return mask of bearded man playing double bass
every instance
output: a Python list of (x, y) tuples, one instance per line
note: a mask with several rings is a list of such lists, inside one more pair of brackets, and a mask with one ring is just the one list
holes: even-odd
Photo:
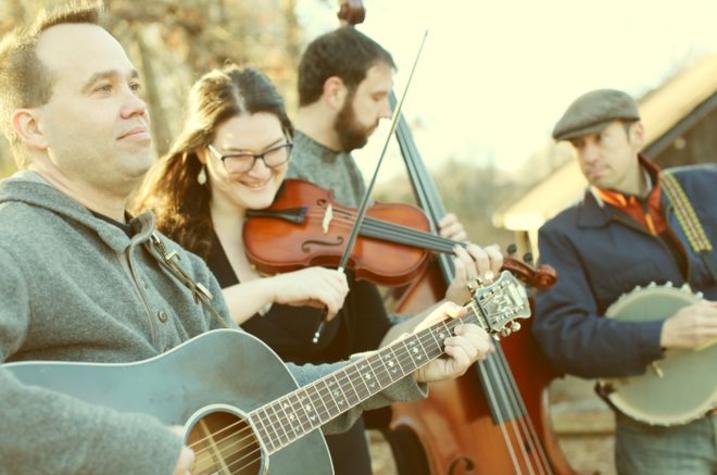
[[(344, 26), (319, 36), (309, 43), (301, 57), (298, 74), (298, 88), (299, 104), (292, 156), (287, 176), (307, 180), (333, 192), (336, 201), (343, 205), (358, 207), (366, 191), (364, 179), (351, 152), (365, 146), (381, 120), (391, 118), (392, 112), (389, 100), (396, 66), (390, 53), (378, 43), (353, 27)], [(455, 277), (446, 291), (445, 299), (455, 302), (465, 302), (469, 297), (466, 284), (485, 274), (497, 275), (504, 259), (496, 246), (481, 247), (468, 243), (465, 248), (457, 246), (455, 250)], [(329, 441), (337, 473), (357, 475), (370, 473), (370, 461), (362, 424), (360, 419), (351, 430)], [(463, 227), (454, 214), (446, 214), (438, 224), (441, 236), (457, 241), (468, 239)], [(382, 305), (381, 298), (375, 286), (366, 282), (360, 282), (350, 290), (355, 293), (359, 285), (363, 293), (362, 300)], [(412, 455), (396, 454), (399, 466), (408, 473), (417, 473)], [(307, 322), (315, 328), (316, 322)], [(411, 465), (403, 469), (402, 464)]]
[[(575, 148), (581, 170), (590, 185), (581, 202), (565, 210), (545, 224), (539, 231), (540, 262), (554, 266), (560, 275), (555, 287), (537, 293), (534, 333), (552, 362), (567, 373), (587, 378), (625, 377), (643, 374), (651, 364), (660, 360), (667, 349), (697, 349), (717, 338), (717, 258), (715, 251), (697, 252), (677, 215), (676, 206), (666, 194), (668, 176), (639, 151), (645, 143), (645, 133), (635, 101), (622, 91), (604, 89), (590, 92), (576, 99), (555, 126), (552, 136), (557, 140), (569, 140)], [(710, 412), (687, 424), (662, 427), (639, 422), (618, 411), (615, 454), (618, 473), (631, 475), (710, 474), (717, 472), (717, 416)], [(606, 309), (623, 294), (651, 282), (681, 286), (686, 283), (695, 291), (703, 291), (705, 300), (686, 306), (667, 318), (647, 321), (624, 321), (605, 317)], [(670, 172), (694, 209), (696, 217), (711, 243), (717, 238), (717, 169), (713, 164), (675, 169)]]

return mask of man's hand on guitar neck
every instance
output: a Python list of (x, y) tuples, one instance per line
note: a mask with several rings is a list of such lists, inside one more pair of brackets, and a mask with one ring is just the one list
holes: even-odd
[(661, 331), (660, 343), (663, 348), (699, 349), (717, 340), (717, 302), (707, 301), (701, 301), (682, 308), (671, 317), (665, 320)]
[[(479, 360), (483, 360), (493, 349), (492, 341), (487, 333), (476, 324), (464, 324), (455, 327), (455, 336), (447, 337), (444, 341), (446, 357), (439, 358), (416, 371), (415, 377), (418, 382), (429, 382), (455, 378), (464, 374), (473, 363)], [(451, 302), (446, 302), (438, 307), (425, 318), (416, 328), (414, 332), (419, 331), (447, 318), (458, 318), (464, 315), (465, 309), (458, 305)]]

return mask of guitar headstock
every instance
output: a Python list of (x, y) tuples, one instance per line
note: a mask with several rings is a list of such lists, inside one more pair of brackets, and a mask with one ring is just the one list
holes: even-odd
[(531, 312), (528, 297), (525, 288), (513, 274), (504, 270), (497, 279), (488, 286), (474, 288), (470, 305), (477, 316), (479, 316), (486, 331), (496, 338), (507, 336), (520, 329), (520, 324), (517, 320), (530, 318)]

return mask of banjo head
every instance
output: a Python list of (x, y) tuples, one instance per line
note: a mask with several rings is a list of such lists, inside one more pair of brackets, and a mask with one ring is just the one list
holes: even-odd
[[(663, 358), (648, 366), (645, 373), (639, 376), (601, 380), (600, 383), (606, 396), (620, 411), (638, 421), (653, 425), (666, 426), (684, 424), (704, 416), (715, 404), (717, 393), (717, 343), (697, 350), (666, 350)], [(678, 289), (669, 284), (660, 286), (653, 283), (646, 287), (639, 287), (624, 295), (608, 308), (605, 316), (619, 320), (640, 322), (666, 319), (682, 308), (702, 300), (702, 295), (693, 293), (687, 284)]]

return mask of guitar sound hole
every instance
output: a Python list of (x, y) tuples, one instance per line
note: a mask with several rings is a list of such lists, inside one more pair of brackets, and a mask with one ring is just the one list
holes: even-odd
[(256, 475), (260, 473), (262, 452), (258, 441), (250, 425), (237, 415), (229, 412), (218, 411), (205, 415), (199, 419), (190, 430), (187, 444), (195, 451), (195, 461), (192, 471), (192, 475)]

